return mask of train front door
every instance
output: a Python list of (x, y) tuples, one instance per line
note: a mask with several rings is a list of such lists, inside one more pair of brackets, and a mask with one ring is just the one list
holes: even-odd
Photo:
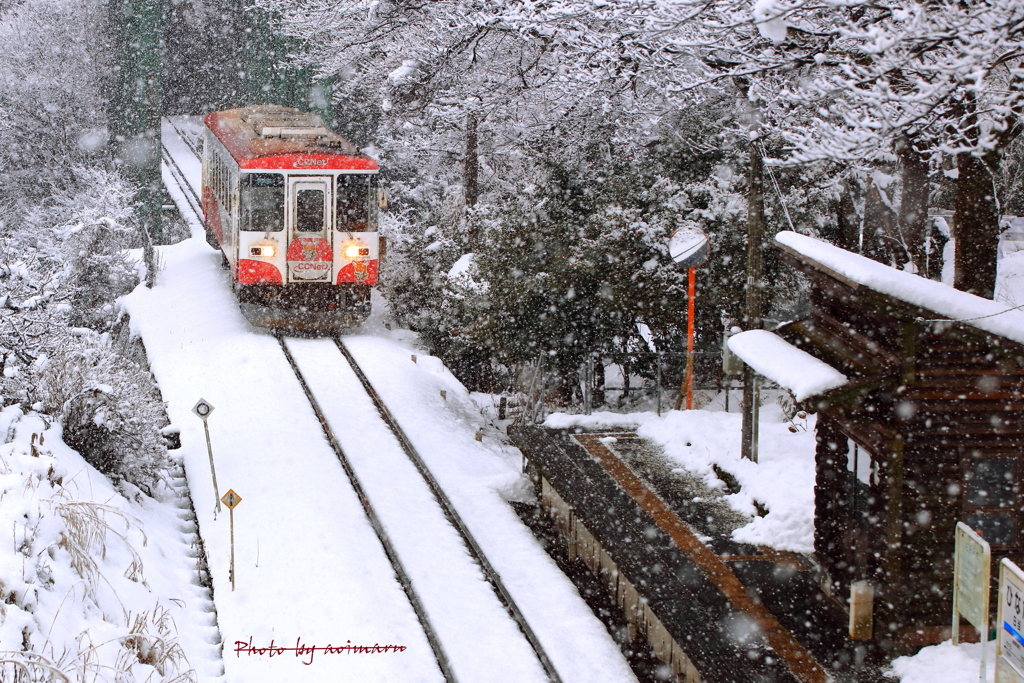
[(287, 236), (288, 244), (286, 253), (288, 282), (331, 282), (333, 270), (332, 227), (331, 220), (333, 203), (331, 177), (299, 176), (288, 178), (289, 209), (287, 213)]

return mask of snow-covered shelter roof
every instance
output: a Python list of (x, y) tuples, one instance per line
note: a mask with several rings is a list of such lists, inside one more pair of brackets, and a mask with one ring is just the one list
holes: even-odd
[(776, 243), (794, 257), (856, 289), (864, 287), (932, 312), (939, 318), (963, 323), (1024, 345), (1024, 312), (1007, 305), (954, 289), (944, 284), (893, 268), (819, 240), (785, 230), (776, 236)]
[(791, 391), (795, 399), (800, 402), (844, 385), (848, 380), (846, 376), (829, 365), (786, 341), (774, 333), (764, 330), (749, 330), (732, 336), (728, 342), (729, 348), (755, 371)]

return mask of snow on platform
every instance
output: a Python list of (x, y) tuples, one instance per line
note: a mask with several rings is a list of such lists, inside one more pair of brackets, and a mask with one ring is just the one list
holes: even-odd
[[(441, 364), (410, 347), (388, 339), (357, 334), (344, 339), (347, 346), (454, 505), (527, 619), (564, 682), (609, 683), (636, 680), (617, 646), (565, 576), (505, 501), (524, 497), (530, 484), (521, 473), (521, 453), (488, 437), (476, 442), (475, 436), (485, 422), (465, 387)], [(410, 354), (418, 353), (415, 364)]]
[(783, 230), (776, 237), (776, 242), (800, 257), (813, 260), (840, 278), (856, 286), (862, 286), (936, 313), (943, 318), (961, 322), (1020, 343), (1024, 345), (1024, 311), (1010, 308), (1023, 302), (1015, 302), (1009, 306), (1001, 301), (994, 301), (956, 290), (944, 284), (893, 268), (814, 238)]
[(796, 401), (802, 401), (847, 384), (847, 377), (824, 362), (787, 342), (776, 334), (765, 330), (750, 330), (732, 336), (728, 341), (730, 350), (757, 372), (792, 392)]

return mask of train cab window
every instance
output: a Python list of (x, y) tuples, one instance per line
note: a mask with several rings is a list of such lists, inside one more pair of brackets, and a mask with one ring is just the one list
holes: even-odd
[(280, 231), (284, 228), (285, 194), (284, 178), (281, 174), (261, 173), (243, 175), (242, 192), (242, 207), (240, 225), (241, 231), (268, 232)]
[(376, 230), (375, 214), (372, 210), (371, 193), (374, 176), (364, 175), (342, 175), (338, 177), (336, 194), (337, 200), (337, 229), (341, 231), (358, 232)]
[(301, 189), (296, 194), (296, 230), (300, 232), (319, 232), (324, 230), (325, 208), (324, 191), (316, 189)]

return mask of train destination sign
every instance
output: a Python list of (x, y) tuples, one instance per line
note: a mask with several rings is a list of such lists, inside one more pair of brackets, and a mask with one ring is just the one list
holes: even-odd
[(687, 269), (699, 267), (707, 261), (710, 251), (708, 238), (702, 230), (693, 222), (676, 231), (669, 240), (669, 254), (678, 267)]
[(998, 616), (997, 629), (996, 664), (995, 679), (996, 683), (1024, 683), (1024, 572), (1013, 562), (1005, 558), (1000, 562), (1000, 569), (997, 612)]

